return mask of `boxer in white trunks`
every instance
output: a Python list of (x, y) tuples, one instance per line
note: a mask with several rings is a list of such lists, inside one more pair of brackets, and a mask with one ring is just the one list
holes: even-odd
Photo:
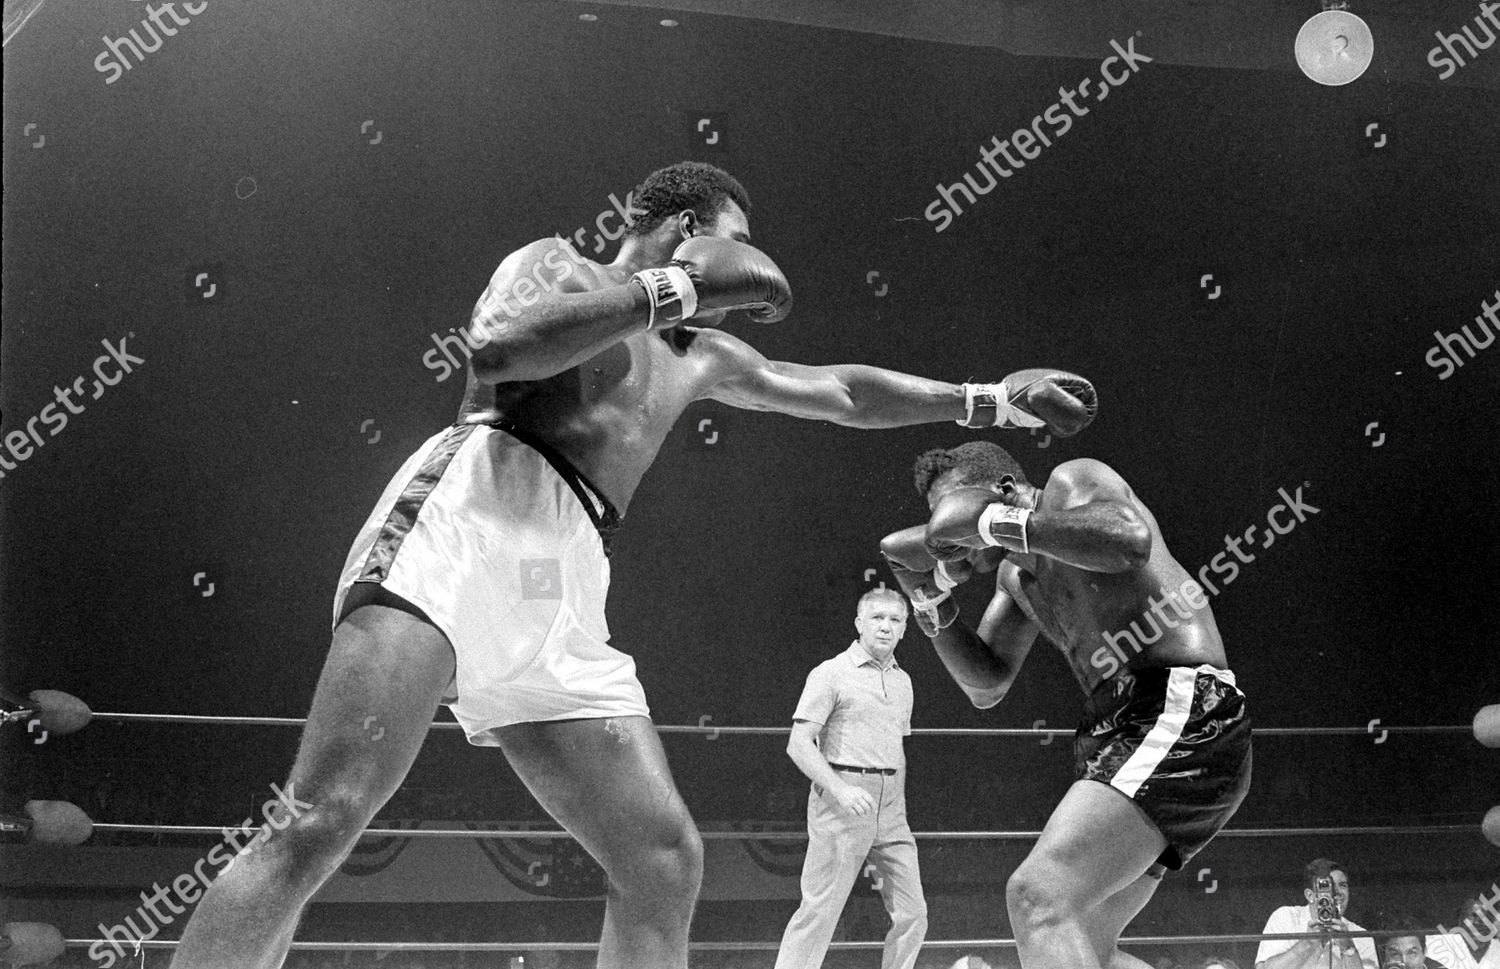
[(998, 384), (951, 384), (861, 365), (811, 366), (769, 361), (739, 338), (715, 328), (732, 309), (769, 324), (790, 311), (790, 287), (771, 259), (749, 245), (749, 198), (736, 180), (710, 165), (683, 163), (652, 173), (634, 195), (638, 214), (612, 264), (595, 264), (561, 238), (537, 240), (504, 258), (475, 309), (473, 326), (488, 339), (473, 353), (460, 420), (425, 443), (392, 480), (351, 550), (336, 595), (333, 638), (286, 790), (313, 807), (286, 819), (217, 878), (197, 907), (173, 963), (179, 969), (249, 969), (282, 965), (303, 906), (348, 854), (361, 832), (407, 774), (440, 702), (449, 704), (473, 744), (498, 746), (541, 805), (599, 861), (609, 882), (598, 966), (685, 969), (688, 929), (701, 875), (701, 841), (672, 780), (630, 657), (611, 648), (603, 611), (608, 584), (607, 539), (678, 416), (696, 399), (873, 429), (952, 420), (973, 427), (1047, 426), (1054, 434), (1071, 435), (1092, 420), (1096, 398), (1086, 380), (1058, 371), (1026, 371)]

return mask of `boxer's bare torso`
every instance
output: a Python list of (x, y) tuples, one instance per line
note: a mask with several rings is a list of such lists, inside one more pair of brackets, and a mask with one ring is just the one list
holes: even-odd
[(1078, 476), (1114, 493), (1109, 497), (1129, 503), (1149, 526), (1152, 547), (1147, 561), (1138, 568), (1112, 573), (1089, 571), (1040, 554), (1009, 553), (997, 570), (996, 589), (1008, 595), (1062, 652), (1086, 694), (1123, 668), (1208, 665), (1225, 669), (1226, 659), (1220, 635), (1202, 589), (1169, 552), (1153, 514), (1112, 470), (1088, 459), (1059, 467), (1040, 494), (1037, 511), (1060, 510), (1077, 505), (1076, 471)]
[[(478, 422), (502, 418), (548, 442), (604, 493), (622, 514), (671, 429), (685, 408), (737, 372), (754, 366), (760, 356), (735, 336), (710, 328), (683, 325), (626, 337), (579, 364), (546, 379), (490, 384), (479, 381), (471, 367), (459, 421)], [(630, 271), (584, 259), (565, 239), (547, 240), (565, 257), (567, 270), (549, 269), (553, 290), (563, 293), (595, 292), (627, 283)], [(481, 304), (494, 292), (514, 285), (510, 274), (497, 272)], [(550, 268), (564, 262), (552, 257), (541, 264)]]

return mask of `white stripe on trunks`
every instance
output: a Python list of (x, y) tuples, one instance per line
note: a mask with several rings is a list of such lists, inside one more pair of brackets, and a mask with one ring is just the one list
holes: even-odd
[(1163, 710), (1139, 748), (1132, 754), (1110, 782), (1111, 786), (1132, 798), (1163, 760), (1180, 737), (1188, 719), (1194, 698), (1197, 669), (1176, 666), (1171, 672)]

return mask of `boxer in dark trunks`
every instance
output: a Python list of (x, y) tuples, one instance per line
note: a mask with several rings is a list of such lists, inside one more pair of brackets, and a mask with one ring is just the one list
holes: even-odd
[(352, 546), (335, 596), (333, 639), (286, 790), (312, 806), (236, 858), (204, 894), (172, 964), (180, 969), (259, 969), (283, 963), (301, 909), (346, 857), (361, 832), (406, 776), (440, 702), (449, 704), (473, 744), (497, 746), (543, 807), (600, 862), (609, 884), (598, 966), (682, 969), (687, 965), (687, 934), (701, 875), (701, 840), (675, 787), (629, 656), (609, 647), (603, 607), (609, 579), (605, 542), (681, 412), (698, 399), (869, 429), (954, 420), (971, 427), (1047, 426), (1054, 434), (1073, 434), (1093, 418), (1093, 391), (1081, 377), (1029, 370), (997, 384), (952, 384), (860, 365), (809, 366), (769, 361), (739, 338), (714, 328), (733, 309), (769, 324), (789, 312), (791, 289), (772, 260), (749, 245), (749, 199), (737, 181), (712, 166), (685, 163), (651, 174), (634, 195), (638, 214), (612, 264), (594, 263), (561, 238), (533, 242), (503, 259), (473, 313), (474, 350), (459, 421), (430, 438), (392, 480)]
[[(1164, 869), (1178, 870), (1225, 825), (1247, 793), (1251, 770), (1250, 723), (1203, 589), (1169, 553), (1153, 514), (1116, 472), (1099, 461), (1081, 458), (1058, 466), (1041, 489), (1031, 485), (1011, 455), (992, 443), (974, 442), (924, 454), (916, 464), (916, 485), (932, 512), (928, 522), (887, 536), (881, 547), (946, 669), (976, 707), (989, 708), (1004, 698), (1039, 632), (1063, 651), (1088, 699), (1075, 742), (1076, 780), (1053, 813), (1031, 853), (1008, 881), (1006, 902), (1024, 969), (1146, 968), (1147, 964), (1118, 950), (1119, 935), (1153, 895)], [(979, 572), (996, 572), (995, 593), (976, 629), (961, 620), (951, 589)]]

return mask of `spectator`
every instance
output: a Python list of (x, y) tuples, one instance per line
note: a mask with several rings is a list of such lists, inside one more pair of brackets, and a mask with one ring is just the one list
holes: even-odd
[[(1305, 867), (1303, 874), (1304, 894), (1308, 904), (1301, 906), (1282, 906), (1273, 912), (1262, 931), (1266, 934), (1343, 931), (1362, 932), (1362, 927), (1344, 918), (1349, 898), (1349, 884), (1346, 871), (1336, 862), (1326, 859), (1316, 859)], [(1377, 969), (1375, 945), (1370, 938), (1349, 938), (1331, 935), (1320, 939), (1284, 940), (1262, 940), (1257, 951), (1255, 969)], [(1314, 905), (1318, 879), (1330, 879), (1335, 907), (1331, 923), (1320, 923)]]
[(1488, 895), (1477, 895), (1466, 900), (1460, 912), (1460, 925), (1450, 930), (1439, 924), (1439, 934), (1427, 939), (1429, 954), (1440, 963), (1453, 969), (1500, 969), (1500, 884), (1492, 884)]
[(1404, 917), (1395, 921), (1390, 929), (1402, 933), (1386, 937), (1381, 946), (1382, 960), (1381, 969), (1443, 969), (1443, 964), (1427, 956), (1427, 939), (1420, 925), (1412, 918)]

